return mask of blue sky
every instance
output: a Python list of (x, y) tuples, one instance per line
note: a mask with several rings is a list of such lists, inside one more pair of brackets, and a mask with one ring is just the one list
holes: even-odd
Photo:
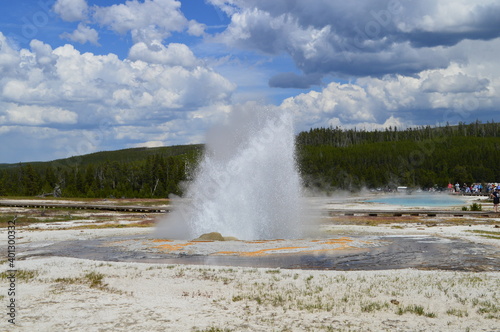
[(336, 126), (377, 129), (462, 122), (500, 120), (500, 64), (497, 59), (500, 52), (500, 3), (495, 0), (468, 1), (464, 0), (360, 0), (355, 2), (331, 0), (161, 0), (97, 1), (75, 0), (28, 0), (11, 2), (1, 1), (0, 9), (0, 163), (50, 160), (100, 151), (143, 146), (161, 146), (204, 142), (206, 130), (225, 119), (236, 106), (255, 102), (271, 111), (294, 113), (297, 131), (316, 127)]

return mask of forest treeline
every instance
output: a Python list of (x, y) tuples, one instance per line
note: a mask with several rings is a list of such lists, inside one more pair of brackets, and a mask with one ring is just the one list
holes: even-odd
[(182, 183), (187, 180), (192, 173), (202, 151), (202, 145), (189, 145), (158, 148), (139, 148), (97, 153), (48, 162), (22, 163), (15, 165), (0, 165), (0, 196), (46, 196), (102, 198), (117, 197), (138, 198), (159, 197), (167, 198), (169, 194), (182, 195)]
[(437, 139), (441, 138), (464, 137), (500, 137), (500, 123), (492, 122), (483, 123), (477, 121), (470, 124), (460, 123), (455, 126), (446, 125), (433, 127), (429, 126), (412, 127), (402, 130), (398, 130), (397, 127), (389, 127), (384, 130), (376, 130), (372, 131), (360, 130), (355, 128), (346, 130), (339, 127), (321, 128), (309, 129), (311, 130), (299, 133), (297, 137), (297, 144), (302, 146), (307, 145), (325, 145), (339, 147), (345, 147), (367, 143), (407, 141), (420, 141)]
[(460, 123), (455, 126), (448, 125), (435, 127), (427, 126), (402, 130), (390, 127), (382, 131), (368, 131), (353, 129), (345, 130), (337, 127), (311, 129), (307, 132), (301, 132), (297, 137), (299, 162), (304, 181), (306, 186), (328, 190), (336, 189), (353, 190), (364, 188), (385, 188), (394, 189), (398, 186), (407, 186), (417, 188), (446, 188), (448, 183), (477, 183), (500, 182), (500, 124), (493, 121), (485, 123), (477, 121), (470, 124)]
[[(394, 188), (401, 185), (420, 188), (445, 187), (449, 183), (500, 182), (500, 124), (494, 122), (482, 123), (477, 121), (470, 124), (461, 123), (457, 126), (421, 127), (401, 130), (390, 128), (380, 131), (334, 128), (318, 128), (297, 134), (297, 160), (306, 187), (328, 190), (340, 189), (353, 190), (364, 188)], [(190, 180), (203, 150), (201, 144), (150, 149), (141, 148), (97, 153), (48, 162), (0, 165), (0, 196), (25, 196), (52, 195), (66, 197), (125, 197), (129, 198), (166, 197), (170, 194), (183, 195), (183, 182)]]

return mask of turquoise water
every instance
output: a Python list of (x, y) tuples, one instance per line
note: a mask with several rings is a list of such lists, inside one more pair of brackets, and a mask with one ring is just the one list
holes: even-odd
[(444, 195), (438, 194), (419, 194), (415, 195), (386, 196), (374, 199), (368, 200), (365, 202), (383, 203), (388, 204), (405, 206), (412, 207), (424, 206), (439, 207), (439, 206), (446, 207), (451, 206), (462, 205), (466, 202), (463, 197), (459, 196)]

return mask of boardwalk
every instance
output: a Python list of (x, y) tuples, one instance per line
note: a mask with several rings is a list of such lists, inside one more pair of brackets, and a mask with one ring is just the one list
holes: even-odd
[[(63, 209), (96, 210), (131, 212), (154, 213), (166, 213), (170, 212), (170, 208), (166, 207), (150, 206), (114, 205), (104, 204), (100, 205), (92, 204), (64, 203), (50, 203), (31, 201), (14, 202), (10, 201), (0, 201), (0, 207), (18, 207), (29, 208), (52, 209), (58, 208)], [(459, 217), (467, 216), (486, 217), (500, 217), (500, 213), (496, 213), (492, 211), (471, 211), (449, 210), (373, 210), (335, 209), (328, 209), (327, 211), (330, 216), (342, 215), (347, 216), (409, 216), (425, 216), (432, 217), (440, 215), (445, 215)]]
[(105, 205), (62, 203), (49, 203), (32, 201), (14, 202), (4, 201), (0, 201), (0, 207), (17, 207), (30, 208), (53, 209), (57, 208), (64, 209), (92, 210), (118, 211), (125, 212), (132, 212), (155, 213), (165, 213), (170, 212), (169, 208), (165, 207), (143, 206), (125, 206), (109, 205)]
[(364, 216), (401, 216), (405, 215), (410, 216), (423, 216), (434, 217), (440, 215), (445, 215), (459, 217), (467, 216), (486, 217), (500, 217), (500, 213), (496, 213), (492, 211), (470, 211), (448, 210), (379, 210), (353, 210), (333, 209), (329, 209), (328, 212), (330, 216), (340, 215), (349, 216), (361, 215)]

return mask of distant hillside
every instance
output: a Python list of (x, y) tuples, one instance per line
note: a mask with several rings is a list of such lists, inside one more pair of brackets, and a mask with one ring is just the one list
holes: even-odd
[[(163, 147), (146, 148), (144, 147), (124, 149), (112, 151), (105, 151), (97, 152), (80, 156), (76, 156), (45, 162), (36, 162), (20, 163), (23, 164), (30, 164), (34, 167), (45, 167), (49, 166), (56, 167), (60, 166), (65, 167), (70, 167), (75, 165), (86, 166), (90, 164), (96, 164), (106, 162), (133, 162), (143, 160), (145, 160), (148, 156), (161, 155), (165, 157), (170, 157), (200, 152), (204, 149), (202, 144), (196, 145), (182, 145)], [(0, 169), (12, 168), (18, 167), (19, 163), (13, 164), (0, 164)]]
[(186, 181), (194, 168), (203, 149), (203, 145), (178, 146), (149, 148), (136, 148), (113, 151), (105, 151), (46, 162), (21, 163), (17, 164), (3, 164), (0, 169), (0, 196), (24, 196), (47, 195), (70, 197), (166, 197), (172, 193), (178, 195), (182, 194), (181, 182)]

